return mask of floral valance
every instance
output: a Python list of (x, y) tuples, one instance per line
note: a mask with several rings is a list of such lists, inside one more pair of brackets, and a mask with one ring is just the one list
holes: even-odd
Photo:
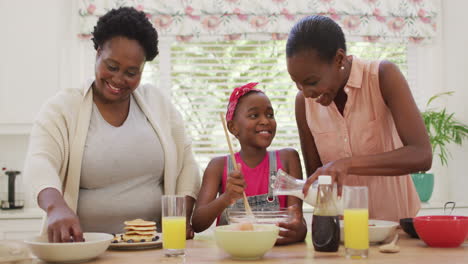
[(132, 6), (139, 10), (144, 11), (162, 36), (172, 36), (181, 41), (202, 40), (266, 39), (284, 39), (296, 21), (306, 16), (316, 14), (329, 16), (337, 22), (343, 29), (348, 39), (372, 41), (428, 42), (435, 36), (436, 28), (436, 20), (440, 0), (80, 0), (79, 14), (80, 18), (80, 36), (89, 36), (99, 16), (105, 14), (108, 10), (122, 6)]

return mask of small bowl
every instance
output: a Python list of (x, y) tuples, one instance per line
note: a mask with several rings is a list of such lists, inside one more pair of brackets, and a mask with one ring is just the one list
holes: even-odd
[(25, 242), (29, 247), (34, 255), (35, 255), (40, 259), (46, 262), (66, 262), (70, 263), (75, 262), (84, 262), (95, 258), (106, 251), (114, 236), (106, 233), (83, 233), (85, 242), (66, 243), (49, 243), (46, 236), (38, 236), (25, 240)]
[(262, 258), (266, 252), (267, 252), (274, 246), (280, 229), (277, 226), (269, 224), (254, 224), (254, 230), (250, 231), (238, 231), (238, 224), (233, 224), (231, 225), (217, 226), (215, 229), (214, 235), (217, 245), (230, 255), (233, 259), (246, 260), (253, 260)]
[(419, 237), (430, 247), (457, 247), (461, 245), (467, 237), (468, 231), (468, 216), (437, 215), (433, 215), (431, 216), (420, 216), (414, 218), (414, 226)]
[[(369, 225), (369, 243), (374, 244), (383, 242), (391, 238), (395, 233), (398, 226), (397, 222), (390, 221), (380, 220), (369, 219), (368, 223)], [(344, 221), (340, 219), (340, 239), (342, 243), (344, 240)]]
[[(252, 211), (255, 218), (255, 222), (258, 224), (276, 224), (280, 222), (287, 222), (287, 223), (291, 221), (293, 216), (291, 212), (287, 209), (279, 209), (281, 210), (267, 211)], [(247, 221), (250, 222), (252, 221), (250, 217), (245, 210), (237, 210), (228, 210), (227, 215), (228, 213), (228, 220), (229, 224), (233, 224), (245, 222)]]
[(400, 225), (402, 228), (410, 237), (415, 238), (419, 238), (419, 237), (414, 227), (413, 220), (413, 218), (403, 218), (399, 220), (400, 224)]
[(24, 263), (30, 263), (27, 261), (32, 259), (32, 256), (28, 247), (23, 243), (19, 241), (9, 240), (0, 240), (0, 263), (19, 263), (17, 264)]

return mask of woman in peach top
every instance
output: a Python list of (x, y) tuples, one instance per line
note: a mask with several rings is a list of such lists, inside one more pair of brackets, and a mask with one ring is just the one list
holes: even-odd
[(338, 184), (368, 186), (369, 190), (369, 210), (370, 218), (397, 221), (401, 218), (414, 217), (420, 208), (420, 202), (411, 179), (408, 173), (429, 170), (432, 162), (432, 151), (424, 124), (406, 81), (398, 67), (388, 61), (366, 61), (347, 55), (344, 35), (341, 29), (332, 19), (321, 16), (310, 16), (299, 21), (290, 32), (286, 48), (288, 72), (299, 90), (296, 99), (296, 119), (308, 178), (304, 191), (306, 193), (310, 185), (321, 174), (331, 175)]

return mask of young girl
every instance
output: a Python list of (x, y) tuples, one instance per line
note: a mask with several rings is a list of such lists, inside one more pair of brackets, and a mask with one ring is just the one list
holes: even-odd
[(213, 158), (205, 170), (202, 186), (197, 201), (192, 221), (194, 232), (200, 232), (206, 229), (218, 218), (217, 224), (227, 224), (225, 212), (226, 208), (243, 208), (243, 191), (248, 197), (252, 210), (276, 210), (290, 206), (295, 211), (294, 220), (289, 223), (280, 223), (279, 226), (287, 230), (281, 231), (277, 244), (285, 244), (304, 240), (307, 230), (302, 215), (302, 201), (296, 197), (288, 196), (275, 197), (272, 193), (272, 183), (277, 170), (282, 169), (294, 177), (302, 179), (301, 167), (298, 153), (293, 149), (287, 148), (276, 151), (267, 151), (276, 133), (276, 122), (274, 118), (274, 111), (270, 101), (263, 91), (254, 88), (258, 83), (251, 83), (235, 88), (230, 97), (226, 117), (228, 129), (240, 142), (241, 150), (235, 154), (235, 161), (238, 165), (240, 171), (235, 171), (232, 166), (231, 155)]

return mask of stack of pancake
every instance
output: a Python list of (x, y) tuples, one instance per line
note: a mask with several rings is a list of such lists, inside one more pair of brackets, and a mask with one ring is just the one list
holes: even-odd
[(126, 242), (143, 242), (152, 241), (156, 234), (156, 223), (152, 221), (147, 221), (140, 219), (133, 220), (124, 222), (125, 226), (124, 229), (127, 231), (122, 236), (122, 240)]

